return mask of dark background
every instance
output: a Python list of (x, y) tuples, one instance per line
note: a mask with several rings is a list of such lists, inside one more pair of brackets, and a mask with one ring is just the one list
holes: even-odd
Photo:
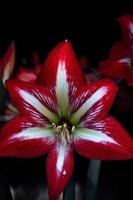
[(51, 49), (55, 45), (59, 42), (67, 38), (71, 41), (76, 52), (78, 56), (84, 55), (88, 55), (92, 60), (95, 64), (99, 59), (102, 59), (106, 57), (110, 47), (112, 43), (118, 39), (120, 35), (120, 30), (118, 25), (116, 22), (116, 18), (119, 16), (130, 13), (133, 13), (133, 5), (132, 1), (126, 0), (113, 0), (105, 1), (89, 0), (87, 1), (70, 1), (72, 2), (66, 1), (59, 2), (49, 1), (45, 1), (41, 3), (37, 2), (31, 2), (30, 4), (23, 2), (12, 4), (7, 3), (3, 7), (2, 5), (0, 11), (3, 13), (0, 13), (1, 16), (0, 20), (1, 24), (0, 33), (0, 55), (4, 52), (12, 40), (15, 40), (17, 51), (17, 59), (24, 56), (30, 56), (32, 51), (36, 51), (40, 53), (43, 60), (46, 55)]
[[(14, 40), (16, 45), (16, 59), (18, 64), (23, 57), (31, 58), (31, 53), (35, 51), (39, 52), (42, 62), (49, 51), (59, 42), (67, 38), (71, 41), (77, 56), (87, 55), (90, 59), (93, 65), (96, 66), (99, 61), (106, 58), (112, 44), (119, 39), (121, 34), (119, 26), (116, 21), (116, 18), (122, 15), (133, 13), (133, 4), (130, 0), (112, 1), (98, 1), (97, 0), (85, 2), (81, 1), (77, 2), (72, 2), (64, 1), (61, 3), (43, 1), (42, 5), (37, 2), (28, 4), (29, 3), (19, 2), (14, 4), (10, 2), (11, 6), (7, 1), (3, 6), (0, 7), (1, 12), (0, 25), (0, 57), (3, 55), (11, 41)], [(102, 162), (98, 190), (97, 200), (120, 200), (124, 199), (128, 200), (133, 199), (133, 194), (132, 190), (133, 186), (133, 160), (128, 161)], [(0, 167), (2, 176), (0, 178), (1, 181), (0, 186), (0, 191), (4, 191), (3, 186), (5, 180), (15, 187), (27, 185), (25, 187), (29, 188), (27, 193), (27, 199), (30, 200), (30, 193), (29, 191), (33, 191), (40, 184), (46, 187), (45, 162), (46, 157), (28, 160), (22, 159), (11, 159), (4, 158), (0, 159)], [(86, 159), (79, 157), (76, 153), (75, 174), (75, 178), (77, 182), (82, 183), (86, 180), (86, 174), (88, 163)], [(132, 133), (131, 119), (132, 120), (131, 110), (126, 113), (126, 116), (121, 116), (113, 110), (113, 115)], [(9, 200), (9, 195), (8, 197), (4, 194), (0, 196), (0, 200)], [(82, 162), (82, 166), (78, 164)], [(31, 200), (34, 199), (32, 196)]]

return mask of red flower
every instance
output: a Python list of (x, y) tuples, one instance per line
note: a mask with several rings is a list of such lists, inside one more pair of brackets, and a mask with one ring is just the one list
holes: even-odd
[[(14, 42), (12, 42), (6, 52), (4, 56), (0, 61), (0, 77), (1, 77), (4, 84), (5, 86), (5, 81), (10, 79), (13, 78), (14, 69), (15, 63), (15, 46)], [(16, 74), (16, 78), (25, 82), (35, 83), (37, 79), (37, 77), (40, 71), (41, 67), (37, 53), (33, 53), (33, 58), (34, 68), (32, 69), (27, 68), (22, 66), (18, 69)]]
[(126, 16), (122, 16), (117, 19), (117, 20), (121, 27), (122, 33), (122, 40), (124, 44), (125, 42), (125, 45), (129, 45), (129, 47), (132, 43), (133, 45), (133, 15), (124, 15)]
[(107, 60), (100, 62), (100, 66), (99, 71), (101, 74), (115, 79), (123, 79), (127, 81), (129, 86), (133, 86), (133, 16), (127, 15), (128, 16), (123, 16), (118, 19), (119, 24), (120, 23), (122, 31), (122, 37), (121, 41), (118, 42), (111, 48), (108, 60)]
[[(1, 60), (0, 63), (0, 76), (2, 79), (4, 86), (6, 81), (13, 78), (14, 76), (15, 57), (15, 46), (14, 42), (12, 42), (6, 52), (4, 56)], [(25, 82), (32, 83), (32, 84), (36, 82), (38, 74), (39, 74), (41, 66), (39, 62), (39, 58), (37, 53), (33, 53), (33, 58), (34, 68), (32, 69), (27, 68), (22, 66), (18, 68), (15, 78), (17, 79)], [(0, 116), (0, 121), (4, 122), (7, 121), (8, 121), (13, 118), (18, 114), (18, 110), (15, 107), (15, 106), (10, 103), (9, 102), (6, 108), (2, 114)]]
[(39, 84), (34, 84), (34, 85), (15, 80), (7, 81), (7, 87), (12, 100), (21, 114), (6, 124), (2, 130), (0, 142), (0, 155), (3, 156), (30, 157), (40, 156), (48, 152), (47, 165), (47, 173), (49, 196), (50, 200), (56, 200), (64, 189), (70, 178), (73, 170), (73, 151), (74, 149), (82, 155), (88, 158), (109, 160), (122, 159), (128, 159), (133, 157), (133, 141), (127, 133), (117, 121), (112, 117), (106, 115), (114, 99), (117, 89), (116, 85), (111, 81), (105, 80), (96, 81), (88, 86), (69, 42), (66, 41), (61, 43), (53, 49), (46, 60), (38, 79)]

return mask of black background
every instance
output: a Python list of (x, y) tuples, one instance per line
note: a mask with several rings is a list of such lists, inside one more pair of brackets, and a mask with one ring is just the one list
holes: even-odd
[(122, 0), (120, 1), (116, 0), (102, 1), (91, 0), (87, 1), (78, 1), (80, 2), (73, 1), (69, 2), (69, 1), (56, 2), (50, 1), (45, 1), (41, 3), (37, 2), (25, 3), (24, 1), (22, 2), (12, 4), (11, 2), (1, 7), (1, 17), (0, 42), (1, 46), (0, 51), (1, 55), (6, 49), (12, 40), (15, 40), (17, 51), (17, 58), (22, 57), (26, 55), (30, 55), (32, 51), (39, 51), (43, 60), (46, 55), (51, 49), (55, 45), (59, 42), (67, 38), (71, 41), (76, 52), (78, 56), (84, 55), (88, 55), (93, 61), (95, 63), (100, 59), (102, 59), (106, 57), (110, 47), (113, 42), (117, 40), (120, 36), (120, 30), (118, 25), (116, 22), (116, 18), (119, 16), (124, 15), (129, 13), (133, 13), (132, 1), (126, 0)]

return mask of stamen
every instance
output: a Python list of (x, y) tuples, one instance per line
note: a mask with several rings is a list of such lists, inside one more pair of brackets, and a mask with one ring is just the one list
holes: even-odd
[[(63, 123), (63, 125), (58, 125), (57, 127), (55, 123), (52, 123), (52, 126), (56, 136), (58, 140), (64, 144), (68, 144), (71, 143), (72, 135), (71, 137), (70, 132), (73, 132), (74, 132), (75, 128), (75, 126), (72, 126), (71, 130), (70, 128), (67, 123)], [(68, 130), (70, 129), (70, 131)]]
[(57, 126), (56, 129), (57, 132), (61, 132), (62, 126), (60, 125), (61, 126)]
[(74, 132), (75, 130), (75, 126), (72, 126), (71, 132)]
[(67, 124), (65, 122), (63, 125), (63, 128), (67, 128)]
[(53, 130), (54, 129), (56, 128), (56, 124), (54, 123), (52, 123)]

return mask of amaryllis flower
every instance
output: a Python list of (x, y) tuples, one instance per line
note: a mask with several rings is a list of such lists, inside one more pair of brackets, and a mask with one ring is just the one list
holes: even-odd
[(123, 79), (127, 81), (129, 86), (133, 86), (133, 16), (131, 15), (126, 15), (128, 16), (123, 16), (119, 18), (118, 19), (119, 24), (120, 23), (122, 31), (122, 37), (120, 41), (113, 45), (113, 46), (110, 51), (109, 57), (107, 60), (100, 62), (100, 65), (99, 72), (103, 75), (116, 79)]
[[(5, 87), (5, 82), (9, 79), (11, 79), (13, 77), (15, 61), (15, 45), (13, 41), (8, 48), (4, 56), (0, 61), (0, 78), (1, 78), (4, 85)], [(2, 123), (11, 119), (15, 116), (16, 116), (17, 111), (18, 112), (16, 108), (10, 103), (8, 103), (8, 104), (4, 111), (0, 115), (0, 120)]]
[(117, 20), (121, 27), (122, 33), (122, 41), (126, 46), (128, 45), (130, 46), (132, 42), (132, 46), (133, 44), (133, 15), (125, 15), (120, 17), (117, 19)]
[(48, 153), (47, 161), (46, 165), (48, 185), (49, 197), (50, 200), (56, 200), (63, 191), (72, 174), (74, 161), (73, 152), (75, 149), (78, 153), (87, 158), (111, 160), (122, 159), (128, 159), (133, 157), (133, 141), (121, 125), (112, 117), (107, 115), (107, 113), (111, 106), (117, 91), (117, 87), (111, 80), (104, 80), (96, 81), (88, 86), (69, 42), (67, 41), (61, 43), (53, 49), (48, 56), (38, 78), (38, 84), (32, 84), (26, 83), (16, 80), (11, 80), (7, 81), (7, 88), (14, 104), (19, 110), (20, 114), (5, 125), (1, 132), (0, 143), (0, 156), (31, 157), (36, 157)]
[[(21, 80), (25, 82), (32, 83), (32, 84), (36, 82), (37, 78), (38, 75), (40, 71), (41, 65), (39, 61), (39, 58), (37, 53), (33, 53), (33, 62), (34, 66), (32, 69), (21, 66), (17, 69), (17, 73), (14, 73), (15, 63), (15, 44), (13, 41), (8, 48), (4, 56), (0, 61), (0, 76), (2, 79), (4, 86), (6, 81), (13, 78), (13, 77), (19, 80)], [(3, 122), (8, 121), (13, 118), (19, 113), (17, 109), (12, 103), (8, 102), (6, 107), (2, 114), (1, 112), (0, 118), (0, 122), (1, 120)]]

